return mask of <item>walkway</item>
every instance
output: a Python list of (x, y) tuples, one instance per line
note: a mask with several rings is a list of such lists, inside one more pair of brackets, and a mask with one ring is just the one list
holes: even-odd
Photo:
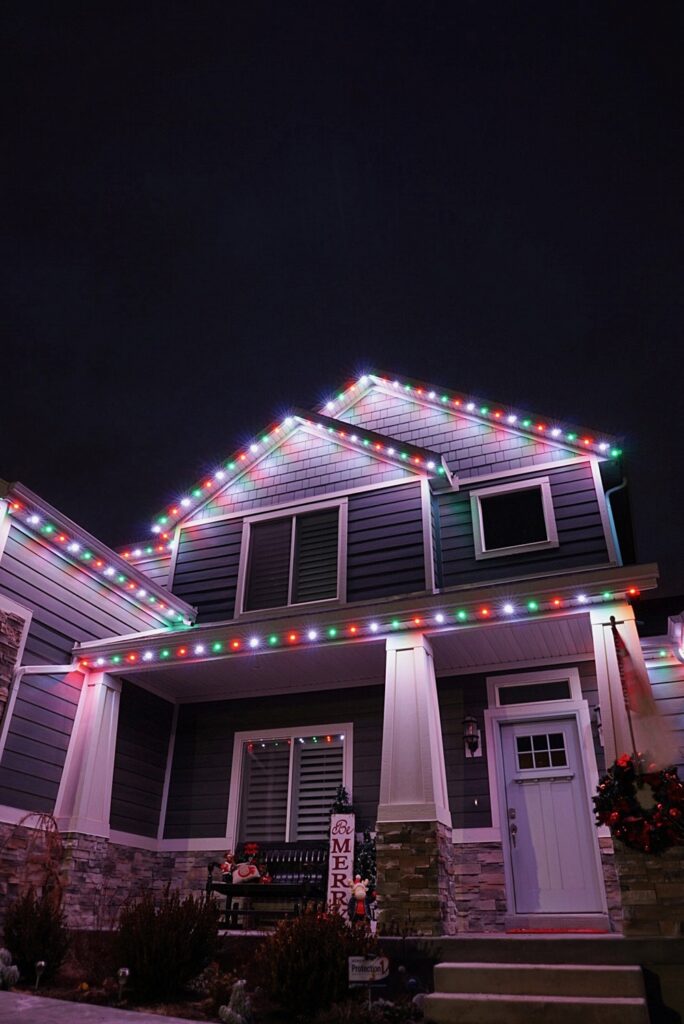
[(140, 1013), (106, 1007), (40, 997), (17, 992), (0, 992), (0, 1024), (188, 1024), (187, 1020), (175, 1017), (167, 1017), (156, 1014)]

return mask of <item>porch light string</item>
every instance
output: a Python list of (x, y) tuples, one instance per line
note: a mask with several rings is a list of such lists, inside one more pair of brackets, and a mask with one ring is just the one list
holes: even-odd
[(27, 525), (42, 538), (67, 555), (75, 562), (86, 566), (95, 573), (102, 576), (108, 585), (116, 589), (136, 606), (157, 614), (171, 625), (190, 622), (186, 616), (162, 600), (158, 594), (150, 593), (150, 581), (144, 586), (112, 564), (111, 560), (107, 555), (88, 546), (35, 509), (17, 500), (11, 500), (8, 505), (8, 513)]
[(149, 637), (137, 644), (115, 653), (80, 657), (79, 664), (83, 669), (142, 667), (155, 663), (175, 662), (226, 656), (283, 648), (315, 647), (341, 641), (366, 640), (391, 634), (396, 631), (427, 630), (431, 631), (492, 621), (536, 616), (538, 612), (567, 610), (575, 607), (611, 601), (621, 596), (632, 598), (639, 597), (638, 587), (631, 586), (622, 592), (604, 591), (599, 594), (580, 593), (571, 598), (557, 597), (546, 600), (529, 597), (515, 603), (510, 601), (482, 603), (436, 612), (418, 613), (403, 617), (394, 616), (389, 619), (378, 617), (335, 625), (328, 623), (261, 633), (239, 631), (239, 627), (229, 627), (221, 637), (194, 642), (187, 633), (181, 643), (172, 635), (166, 634), (157, 645), (152, 645)]

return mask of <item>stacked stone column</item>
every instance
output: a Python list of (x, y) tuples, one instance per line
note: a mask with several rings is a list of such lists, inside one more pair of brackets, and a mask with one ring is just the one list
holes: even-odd
[(426, 638), (419, 633), (389, 638), (387, 648), (380, 797), (377, 828), (377, 850), (379, 929), (384, 934), (408, 933), (430, 935), (446, 934), (453, 930), (453, 850), (436, 682), (431, 648)]

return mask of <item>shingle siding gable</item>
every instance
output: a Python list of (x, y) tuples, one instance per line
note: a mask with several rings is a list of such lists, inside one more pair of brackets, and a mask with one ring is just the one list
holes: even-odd
[(444, 456), (451, 471), (461, 477), (471, 477), (567, 459), (576, 456), (575, 452), (502, 427), (480, 422), (463, 415), (431, 408), (419, 402), (373, 389), (347, 410), (336, 414), (342, 420), (439, 453)]

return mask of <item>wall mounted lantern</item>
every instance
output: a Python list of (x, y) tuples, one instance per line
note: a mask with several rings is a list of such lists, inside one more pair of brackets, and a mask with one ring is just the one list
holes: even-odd
[(476, 718), (472, 714), (463, 718), (463, 736), (464, 740), (465, 756), (470, 758), (478, 756), (482, 756), (481, 739), (480, 732)]

